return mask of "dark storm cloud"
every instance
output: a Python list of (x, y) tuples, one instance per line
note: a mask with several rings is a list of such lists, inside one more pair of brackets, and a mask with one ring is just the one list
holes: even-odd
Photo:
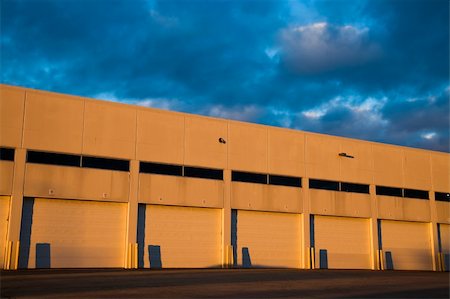
[(448, 97), (449, 33), (448, 1), (308, 1), (161, 1), (143, 0), (123, 1), (113, 0), (79, 1), (3, 0), (1, 14), (1, 62), (3, 83), (115, 100), (144, 105), (308, 130), (448, 151)]

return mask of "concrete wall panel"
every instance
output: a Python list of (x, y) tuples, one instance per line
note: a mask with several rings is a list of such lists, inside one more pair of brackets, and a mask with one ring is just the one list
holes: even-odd
[(401, 148), (386, 145), (378, 144), (374, 144), (372, 147), (373, 152), (374, 166), (374, 183), (377, 185), (388, 186), (403, 187), (403, 153)]
[(404, 149), (404, 184), (405, 188), (417, 189), (424, 190), (431, 190), (431, 174), (430, 155), (428, 152), (415, 150)]
[(166, 205), (174, 205), (200, 207), (206, 207), (219, 208), (223, 207), (223, 181), (204, 179), (169, 176), (164, 175), (140, 174), (139, 202)]
[(12, 193), (13, 178), (14, 172), (14, 162), (10, 161), (0, 161), (0, 195), (11, 195)]
[(340, 159), (339, 155), (340, 149), (340, 143), (339, 138), (322, 135), (310, 134), (306, 133), (306, 139), (305, 143), (306, 149), (306, 175), (311, 178), (339, 180), (339, 167)]
[(3, 146), (16, 148), (21, 147), (22, 143), (23, 116), (24, 112), (25, 92), (23, 89), (8, 87), (0, 84), (0, 145)]
[(431, 220), (429, 204), (428, 200), (395, 197), (389, 196), (377, 196), (378, 216), (381, 219), (393, 219), (397, 220), (418, 221), (429, 221)]
[(346, 139), (341, 139), (341, 148), (340, 152), (345, 153), (354, 157), (354, 158), (339, 157), (340, 167), (340, 180), (346, 182), (350, 182), (370, 184), (373, 183), (373, 163), (372, 148), (370, 144), (365, 142), (355, 141), (350, 140)]
[(82, 145), (83, 117), (84, 107), (84, 100), (72, 97), (49, 94), (38, 92), (27, 92), (24, 131), (24, 147), (26, 148), (58, 152), (77, 153), (81, 153)]
[(326, 190), (310, 189), (311, 207), (311, 213), (321, 215), (349, 216), (350, 217), (364, 217), (369, 218), (371, 214), (370, 194), (366, 194), (331, 191)]
[(228, 141), (227, 123), (225, 121), (191, 116), (186, 116), (185, 135), (186, 140), (185, 145), (185, 159), (184, 163), (187, 165), (202, 166), (213, 168), (225, 169), (227, 166), (227, 153), (228, 143), (223, 144), (219, 142), (219, 138), (222, 138), (226, 141)]
[(85, 107), (83, 142), (83, 154), (130, 159), (134, 159), (135, 155), (136, 131), (136, 110), (131, 108), (125, 107), (112, 103), (96, 101), (90, 101), (86, 100)]
[(179, 114), (149, 110), (139, 110), (137, 113), (137, 159), (145, 161), (150, 161), (177, 164), (183, 164), (184, 158), (184, 116)]
[(268, 172), (274, 174), (279, 174), (295, 176), (305, 176), (304, 151), (304, 133), (289, 130), (284, 130), (276, 128), (268, 128)]
[(442, 192), (450, 192), (450, 155), (442, 153), (431, 153), (432, 173), (432, 178), (434, 190)]
[(246, 171), (267, 173), (268, 167), (268, 160), (267, 145), (268, 137), (267, 128), (265, 127), (249, 124), (230, 122), (229, 125), (229, 168), (236, 170), (242, 170)]
[(81, 168), (74, 167), (52, 166), (36, 164), (27, 164), (26, 167), (24, 191), (24, 196), (35, 197), (68, 198), (92, 200), (128, 202), (129, 190), (129, 174), (126, 172), (122, 172), (106, 170)]
[(450, 202), (444, 202), (436, 201), (437, 220), (438, 223), (449, 223), (450, 225)]
[(249, 183), (233, 182), (231, 188), (231, 209), (253, 210), (281, 212), (302, 213), (302, 191), (300, 188), (280, 186), (266, 185)]

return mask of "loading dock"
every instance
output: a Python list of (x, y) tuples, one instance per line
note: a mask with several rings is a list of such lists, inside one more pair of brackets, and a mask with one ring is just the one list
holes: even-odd
[(147, 205), (139, 204), (138, 231), (138, 262), (140, 267), (149, 268), (201, 268), (220, 267), (222, 262), (221, 257), (221, 209), (187, 207), (156, 205)]
[(384, 269), (391, 270), (433, 270), (433, 264), (431, 250), (430, 224), (426, 223), (416, 222), (382, 220), (380, 220), (381, 241), (380, 248), (382, 247), (384, 264)]
[(359, 218), (320, 216), (314, 216), (313, 225), (313, 243), (315, 250), (315, 254), (316, 268), (343, 269), (371, 269), (370, 233), (369, 224), (369, 219)]
[(125, 254), (126, 204), (105, 202), (35, 198), (25, 198), (23, 208), (20, 241), (19, 268), (58, 268), (123, 267)]
[(235, 265), (239, 267), (267, 267), (298, 268), (302, 268), (301, 231), (301, 214), (236, 210), (234, 209), (232, 219), (232, 239), (234, 239), (234, 247)]

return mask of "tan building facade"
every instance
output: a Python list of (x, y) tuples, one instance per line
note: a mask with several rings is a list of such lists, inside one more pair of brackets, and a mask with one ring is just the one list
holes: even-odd
[(121, 104), (16, 87), (0, 85), (0, 267), (4, 269), (102, 267), (135, 268), (281, 267), (285, 268), (375, 269), (448, 270), (450, 247), (450, 154), (253, 124)]

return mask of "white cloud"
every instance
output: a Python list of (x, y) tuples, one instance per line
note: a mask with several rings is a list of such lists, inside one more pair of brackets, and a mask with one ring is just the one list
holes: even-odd
[(421, 137), (425, 139), (430, 140), (436, 137), (437, 133), (436, 135), (436, 132), (426, 132), (428, 133), (423, 133), (422, 132)]
[(147, 98), (141, 99), (121, 98), (117, 97), (114, 92), (103, 92), (105, 93), (100, 93), (93, 96), (92, 97), (97, 99), (118, 102), (128, 104), (141, 106), (145, 107), (162, 109), (167, 110), (179, 110), (184, 105), (179, 99), (173, 98)]
[(281, 46), (284, 60), (287, 66), (298, 73), (311, 74), (329, 71), (341, 68), (363, 64), (374, 59), (380, 55), (380, 47), (375, 43), (371, 41), (369, 35), (370, 31), (367, 27), (359, 28), (355, 26), (348, 25), (340, 26), (334, 25), (324, 22), (319, 22), (301, 26), (293, 26), (283, 29), (280, 33)]
[(223, 105), (219, 104), (217, 105), (213, 105), (208, 107), (204, 109), (201, 113), (202, 114), (214, 117), (244, 121), (248, 121), (252, 122), (257, 121), (259, 117), (263, 114), (263, 108), (253, 105), (238, 106), (228, 107)]

